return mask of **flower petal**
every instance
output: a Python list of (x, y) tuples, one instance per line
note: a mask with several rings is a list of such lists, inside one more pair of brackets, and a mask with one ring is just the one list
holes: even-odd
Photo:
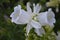
[(41, 28), (41, 24), (33, 20), (31, 22), (32, 27), (37, 28)]
[(28, 23), (26, 29), (27, 35), (28, 35), (30, 31), (32, 28), (33, 27), (29, 24)]
[(48, 23), (47, 16), (47, 12), (43, 12), (41, 13), (37, 16), (38, 21), (42, 24), (40, 25), (44, 25), (42, 26), (46, 25)]
[(46, 15), (53, 17), (55, 17), (55, 15), (51, 8), (48, 9), (48, 14)]
[(36, 32), (38, 36), (43, 36), (41, 35), (46, 33), (45, 32), (43, 28), (39, 28), (35, 29), (35, 31)]
[(41, 5), (37, 4), (36, 7), (34, 3), (33, 6), (33, 13), (39, 13), (39, 12), (41, 9)]
[(21, 8), (21, 6), (19, 5), (15, 7), (14, 6), (14, 11), (10, 16), (10, 17), (14, 17), (19, 15)]
[(50, 26), (55, 26), (52, 24), (56, 22), (55, 18), (55, 15), (51, 8), (48, 9), (47, 18), (48, 22)]
[(30, 3), (28, 1), (27, 6), (27, 11), (28, 13), (32, 13), (32, 9), (30, 7)]
[(14, 7), (14, 12), (20, 12), (21, 6), (22, 5), (17, 5), (19, 6)]
[(50, 18), (52, 19), (48, 20), (50, 26), (53, 27), (54, 27), (54, 23), (56, 22), (55, 18)]
[(48, 18), (49, 23), (55, 23), (56, 22), (55, 18), (49, 18), (51, 19)]
[(21, 6), (19, 5), (15, 7), (14, 10), (14, 12), (9, 16), (12, 18), (12, 22), (16, 20), (16, 19), (19, 15), (20, 14)]

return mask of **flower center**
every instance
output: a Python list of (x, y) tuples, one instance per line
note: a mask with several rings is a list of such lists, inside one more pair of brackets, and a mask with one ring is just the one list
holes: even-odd
[(33, 20), (37, 21), (37, 16), (36, 18), (37, 14), (33, 14), (32, 17)]

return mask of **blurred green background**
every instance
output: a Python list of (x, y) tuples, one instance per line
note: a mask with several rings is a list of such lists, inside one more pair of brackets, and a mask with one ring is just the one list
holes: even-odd
[(55, 10), (57, 8), (55, 7), (46, 7), (45, 3), (49, 1), (50, 0), (0, 0), (0, 40), (25, 40), (25, 32), (24, 27), (27, 25), (19, 25), (12, 23), (10, 19), (11, 19), (10, 16), (10, 14), (14, 11), (14, 7), (18, 5), (18, 4), (22, 6), (23, 9), (26, 9), (26, 4), (27, 2), (31, 2), (31, 4), (34, 3), (39, 3), (43, 6), (42, 11), (46, 11), (48, 8), (52, 8), (54, 13), (55, 13), (56, 17), (55, 16), (56, 20), (56, 21), (54, 29), (53, 29), (56, 34), (57, 34), (57, 31), (60, 30), (60, 3), (59, 6), (59, 12), (57, 14)]

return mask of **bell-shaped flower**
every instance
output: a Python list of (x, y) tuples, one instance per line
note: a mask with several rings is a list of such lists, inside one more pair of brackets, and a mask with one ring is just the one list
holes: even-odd
[(54, 13), (50, 7), (48, 10), (48, 11), (40, 13), (37, 17), (39, 21), (42, 26), (49, 25), (50, 26), (54, 26), (55, 21), (56, 22)]
[(12, 22), (16, 23), (17, 24), (24, 24), (28, 23), (31, 17), (30, 16), (25, 10), (21, 9), (21, 5), (19, 5), (15, 7), (14, 10), (14, 12), (9, 16), (12, 18)]

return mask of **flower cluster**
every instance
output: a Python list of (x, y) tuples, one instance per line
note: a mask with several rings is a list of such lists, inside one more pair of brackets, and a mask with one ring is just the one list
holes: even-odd
[(22, 6), (20, 5), (19, 5), (15, 7), (14, 6), (14, 11), (10, 16), (12, 19), (11, 18), (12, 22), (13, 22), (17, 24), (27, 24), (26, 29), (27, 35), (28, 35), (31, 29), (34, 28), (36, 29), (34, 30), (37, 34), (38, 35), (42, 35), (40, 34), (44, 33), (44, 31), (42, 27), (43, 26), (47, 25), (52, 26), (54, 26), (55, 21), (56, 22), (54, 13), (51, 8), (47, 9), (49, 10), (45, 12), (40, 12), (41, 8), (42, 8), (41, 5), (37, 4), (35, 4), (37, 5), (33, 4), (33, 11), (30, 6), (30, 5), (29, 1), (26, 6), (27, 6), (26, 9), (27, 7), (27, 11), (26, 11), (20, 7)]

